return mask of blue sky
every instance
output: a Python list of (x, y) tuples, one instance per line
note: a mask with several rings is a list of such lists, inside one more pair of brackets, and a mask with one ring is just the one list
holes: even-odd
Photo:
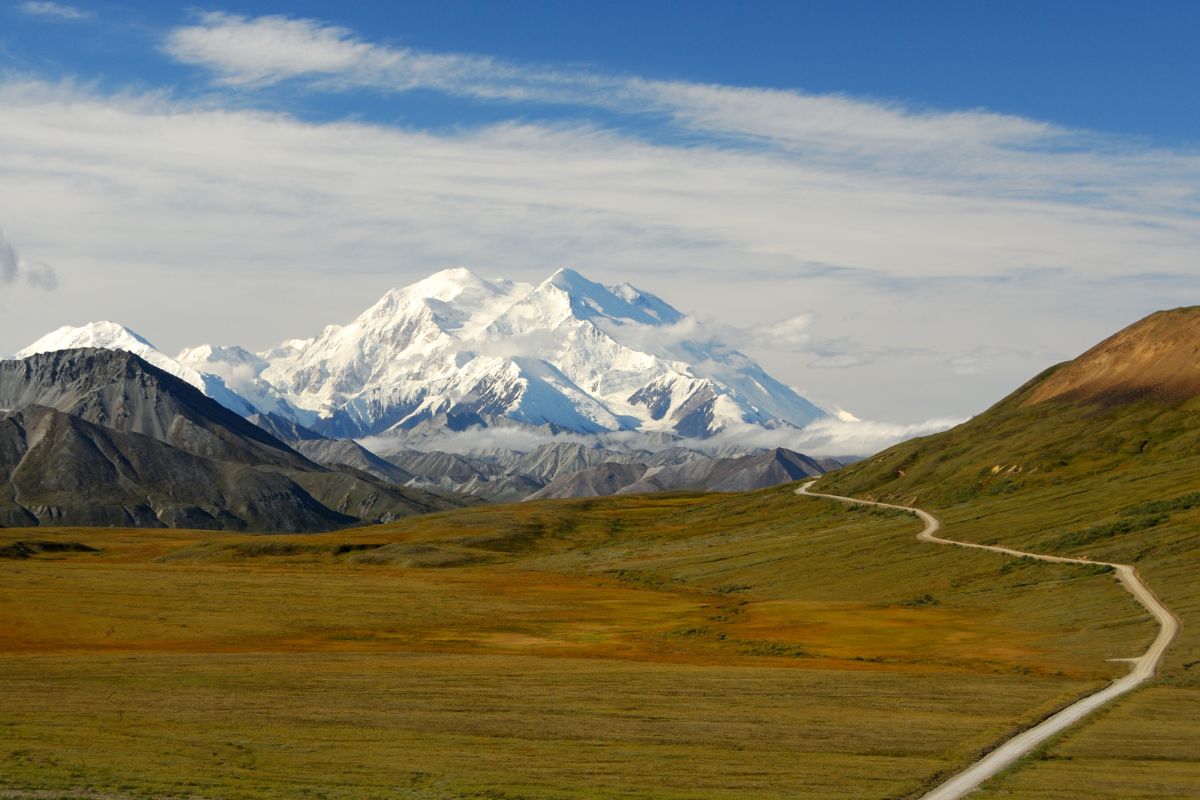
[(823, 402), (897, 424), (976, 412), (1026, 378), (1156, 308), (1196, 302), (1200, 291), (1200, 107), (1197, 103), (1199, 4), (1091, 2), (736, 3), (652, 2), (77, 4), (0, 2), (0, 314), (0, 352), (12, 352), (54, 327), (107, 317), (128, 324), (169, 352), (205, 341), (261, 348), (351, 318), (384, 291), (450, 265), (528, 281), (569, 265), (600, 281), (632, 281), (711, 323), (782, 379)]
[[(1165, 143), (1195, 143), (1200, 127), (1200, 105), (1192, 101), (1200, 68), (1200, 5), (1186, 0), (1157, 0), (1153, 4), (1090, 0), (891, 2), (708, 2), (704, 0), (512, 2), (422, 2), (390, 3), (262, 2), (210, 7), (253, 16), (281, 14), (322, 20), (351, 29), (372, 40), (425, 50), (477, 53), (537, 64), (573, 63), (601, 70), (661, 78), (864, 96), (944, 109), (981, 107), (1091, 130), (1152, 137)], [(30, 14), (13, 2), (4, 10), (4, 66), (50, 74), (96, 77), (118, 86), (129, 83), (204, 89), (203, 76), (169, 63), (156, 50), (163, 30), (183, 23), (203, 5), (152, 2), (75, 4), (92, 19), (47, 24), (54, 16)], [(354, 112), (375, 120), (406, 119), (421, 125), (459, 124), (464, 117), (497, 115), (435, 97), (407, 98), (402, 102), (361, 99), (352, 104), (327, 96), (292, 100), (304, 113), (323, 117)]]

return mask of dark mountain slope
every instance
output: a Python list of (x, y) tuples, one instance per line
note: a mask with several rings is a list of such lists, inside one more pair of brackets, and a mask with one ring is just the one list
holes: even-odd
[(629, 464), (640, 462), (649, 457), (649, 453), (627, 453), (590, 447), (580, 443), (568, 442), (546, 443), (526, 454), (510, 471), (514, 473), (527, 476), (543, 483), (547, 483), (557, 478), (590, 468), (610, 463)]
[(746, 491), (791, 482), (806, 477), (821, 475), (824, 471), (816, 461), (802, 454), (783, 448), (777, 448), (767, 452), (736, 457), (696, 459), (650, 471), (639, 481), (619, 490), (624, 494), (683, 489), (725, 492)]
[(7, 408), (0, 457), (0, 524), (159, 525), (268, 532), (325, 530), (348, 525), (389, 521), (411, 514), (458, 507), (462, 502), (385, 481), (352, 467), (330, 469), (313, 462), (258, 427), (217, 404), (186, 383), (125, 352), (83, 349), (44, 354), (17, 361), (0, 362), (0, 408)]
[(556, 498), (607, 496), (618, 493), (622, 488), (638, 481), (646, 471), (646, 467), (639, 464), (624, 464), (612, 462), (607, 462), (598, 465), (560, 475), (540, 490), (529, 496), (530, 500)]
[(358, 522), (358, 518), (329, 509), (285, 474), (202, 458), (140, 434), (116, 431), (49, 408), (28, 405), (23, 411), (0, 414), (0, 524), (7, 526), (43, 524), (154, 527), (158, 526), (232, 530), (329, 530)]
[(392, 484), (403, 485), (412, 479), (413, 475), (369, 451), (352, 440), (336, 440), (320, 438), (292, 441), (291, 445), (298, 451), (315, 462), (330, 467), (347, 467), (365, 473)]
[(275, 413), (256, 413), (245, 418), (250, 422), (261, 428), (277, 439), (283, 442), (306, 441), (325, 441), (327, 438), (292, 420)]
[(411, 480), (413, 476), (349, 439), (330, 439), (278, 414), (253, 414), (246, 419), (316, 463), (331, 468), (348, 467), (352, 470), (365, 473), (385, 482), (402, 485)]
[(404, 451), (388, 456), (388, 461), (411, 475), (432, 480), (444, 479), (456, 483), (464, 483), (474, 479), (487, 479), (503, 473), (502, 469), (481, 460), (455, 454), (435, 451), (426, 452), (416, 451)]
[(32, 404), (52, 408), (108, 428), (145, 435), (198, 456), (237, 463), (307, 469), (312, 466), (309, 461), (270, 434), (207, 397), (187, 383), (163, 371), (128, 352), (90, 348), (44, 353), (13, 361), (0, 361), (0, 408), (20, 409)]
[(632, 494), (679, 490), (733, 492), (763, 488), (822, 474), (823, 470), (816, 462), (804, 455), (778, 447), (768, 452), (729, 458), (692, 457), (682, 463), (648, 468), (645, 464), (604, 463), (597, 466), (562, 474), (529, 498), (536, 499), (622, 494)]

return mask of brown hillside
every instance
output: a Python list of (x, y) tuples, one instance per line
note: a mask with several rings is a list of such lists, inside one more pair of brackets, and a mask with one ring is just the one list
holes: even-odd
[(1173, 404), (1200, 396), (1200, 305), (1154, 313), (1108, 338), (1050, 375), (1030, 392), (1021, 405), (1028, 406), (1055, 399), (1071, 402), (1110, 405), (1126, 403), (1144, 399)]

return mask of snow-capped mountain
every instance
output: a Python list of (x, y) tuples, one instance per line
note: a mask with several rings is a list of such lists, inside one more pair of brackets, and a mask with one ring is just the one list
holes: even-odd
[(315, 420), (315, 414), (304, 412), (293, 407), (276, 388), (259, 376), (271, 365), (267, 360), (238, 346), (222, 346), (202, 345), (182, 350), (175, 359), (184, 369), (191, 369), (201, 374), (220, 379), (226, 387), (248, 403), (261, 414), (276, 414), (304, 424)]
[[(316, 413), (311, 428), (333, 436), (364, 436), (441, 419), (449, 425), (485, 424), (495, 418), (583, 433), (629, 430), (670, 432), (682, 436), (705, 437), (738, 422), (764, 426), (803, 425), (828, 414), (770, 376), (746, 356), (703, 335), (693, 321), (657, 297), (626, 284), (606, 287), (570, 270), (559, 270), (537, 286), (482, 278), (465, 269), (451, 269), (389, 293), (350, 324), (328, 327), (311, 340), (293, 341), (261, 357), (271, 364), (258, 374), (298, 408)], [(205, 362), (190, 362), (200, 369), (218, 372)]]
[(79, 348), (98, 348), (131, 352), (156, 367), (192, 385), (227, 408), (245, 416), (255, 412), (255, 407), (236, 392), (231, 390), (221, 377), (207, 372), (202, 372), (164, 354), (146, 339), (125, 326), (109, 321), (99, 321), (76, 327), (64, 326), (44, 336), (15, 355), (18, 359), (37, 354)]
[(548, 433), (602, 434), (631, 431), (670, 441), (680, 437), (704, 438), (737, 426), (799, 427), (830, 415), (769, 375), (751, 359), (706, 334), (700, 325), (657, 297), (627, 284), (604, 287), (571, 270), (559, 270), (538, 285), (484, 279), (466, 269), (450, 269), (387, 293), (350, 324), (329, 326), (310, 339), (292, 339), (257, 355), (237, 346), (199, 345), (170, 358), (129, 329), (108, 321), (54, 331), (18, 355), (79, 347), (128, 350), (192, 384), (237, 413), (284, 417), (332, 438), (416, 434), (481, 426), (521, 427)]

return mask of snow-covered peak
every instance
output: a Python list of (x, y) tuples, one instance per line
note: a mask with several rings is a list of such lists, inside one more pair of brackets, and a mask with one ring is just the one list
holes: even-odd
[(617, 326), (633, 323), (640, 325), (657, 326), (682, 319), (682, 314), (654, 296), (627, 285), (608, 287), (593, 281), (573, 270), (559, 269), (500, 315), (489, 328), (490, 335), (498, 336), (526, 335), (530, 333), (556, 331), (564, 325), (585, 321)]
[[(372, 334), (400, 329), (410, 333), (416, 329), (434, 327), (439, 332), (462, 338), (473, 336), (513, 303), (532, 289), (531, 285), (503, 280), (487, 280), (464, 268), (442, 270), (427, 278), (407, 286), (390, 290), (349, 325), (332, 327), (338, 330), (349, 329), (349, 335)], [(437, 338), (437, 333), (425, 331), (427, 339)], [(327, 339), (328, 330), (317, 339)]]
[(192, 383), (191, 375), (185, 376), (190, 371), (160, 351), (148, 340), (126, 326), (110, 321), (98, 321), (79, 326), (64, 326), (47, 334), (17, 353), (17, 357), (22, 358), (36, 354), (78, 348), (97, 348), (132, 352), (155, 366)]
[(567, 296), (571, 313), (581, 319), (605, 318), (619, 323), (630, 321), (648, 325), (656, 325), (680, 319), (683, 315), (652, 295), (641, 292), (628, 284), (609, 287), (590, 280), (574, 270), (564, 268), (558, 270), (534, 291), (549, 294), (553, 288)]
[(274, 367), (278, 367), (292, 362), (301, 354), (315, 341), (315, 337), (306, 339), (292, 339), (286, 340), (277, 346), (255, 354)]
[(238, 346), (215, 346), (206, 344), (182, 350), (176, 357), (177, 361), (188, 366), (204, 371), (217, 372), (207, 368), (218, 363), (250, 371), (257, 377), (270, 363), (260, 356)]
[(613, 294), (650, 316), (662, 324), (673, 324), (683, 319), (684, 315), (680, 312), (655, 295), (640, 290), (628, 283), (622, 283), (609, 287)]
[(559, 268), (543, 281), (542, 285), (553, 285), (569, 293), (574, 290), (585, 292), (593, 289), (599, 285), (588, 279), (573, 269), (567, 268)]
[(482, 278), (467, 269), (444, 270), (412, 285), (391, 291), (349, 324), (329, 327), (293, 354), (287, 347), (262, 375), (300, 407), (320, 415), (319, 429), (334, 435), (363, 435), (394, 425), (408, 427), (442, 415), (472, 415), (557, 425), (570, 430), (657, 430), (706, 436), (731, 424), (804, 424), (826, 413), (768, 376), (747, 357), (706, 338), (699, 325), (679, 325), (688, 318), (661, 299), (626, 283), (606, 287), (571, 269), (559, 269), (536, 286)]
[(439, 271), (426, 278), (405, 287), (391, 290), (388, 294), (402, 296), (409, 298), (424, 298), (440, 300), (444, 302), (452, 301), (464, 293), (489, 293), (494, 294), (500, 291), (494, 284), (466, 268), (452, 268)]
[(133, 353), (152, 365), (190, 384), (221, 404), (240, 414), (247, 415), (255, 412), (253, 405), (227, 387), (224, 381), (215, 375), (201, 372), (174, 359), (160, 351), (148, 340), (127, 327), (111, 321), (98, 321), (76, 327), (64, 326), (44, 336), (17, 353), (17, 358), (24, 358), (34, 354), (80, 348), (99, 348)]
[(326, 326), (310, 339), (289, 339), (257, 355), (237, 346), (202, 345), (184, 350), (173, 360), (130, 329), (108, 322), (57, 330), (21, 353), (87, 346), (128, 350), (188, 382), (238, 413), (275, 413), (334, 437), (370, 436), (394, 428), (519, 424), (580, 433), (635, 430), (647, 435), (704, 437), (735, 425), (801, 425), (827, 414), (766, 374), (754, 361), (711, 338), (702, 325), (657, 297), (626, 283), (605, 286), (571, 269), (559, 269), (537, 285), (482, 277), (468, 269), (454, 268), (387, 292), (351, 322)]
[(262, 373), (272, 365), (268, 360), (239, 346), (223, 346), (202, 345), (182, 350), (176, 358), (179, 363), (198, 372), (211, 384), (213, 377), (223, 382), (224, 386), (244, 399), (257, 411), (266, 414), (273, 413), (289, 417), (303, 424), (312, 420), (312, 416), (297, 411), (275, 387), (261, 377)]
[(111, 321), (98, 321), (79, 326), (64, 326), (45, 335), (29, 346), (20, 351), (17, 355), (23, 358), (34, 354), (86, 347), (123, 350), (140, 354), (139, 350), (158, 353), (152, 344), (146, 339), (127, 327)]

